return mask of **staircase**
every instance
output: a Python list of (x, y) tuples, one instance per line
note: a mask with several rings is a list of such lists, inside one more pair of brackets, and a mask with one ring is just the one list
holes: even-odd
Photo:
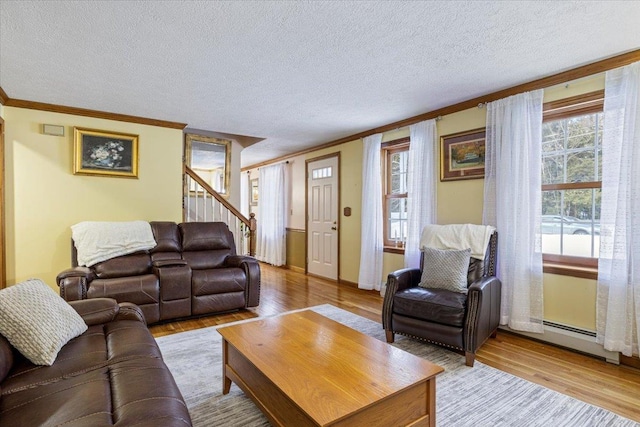
[(256, 231), (256, 223), (255, 214), (251, 213), (248, 219), (242, 214), (193, 171), (188, 166), (184, 165), (183, 182), (184, 180), (183, 215), (185, 222), (203, 222), (220, 221), (226, 223), (233, 235), (236, 246), (236, 252), (239, 254), (255, 256)]

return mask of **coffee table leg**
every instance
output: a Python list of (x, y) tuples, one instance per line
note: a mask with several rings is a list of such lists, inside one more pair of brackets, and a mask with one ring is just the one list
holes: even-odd
[(428, 393), (427, 404), (429, 416), (429, 427), (435, 427), (436, 425), (436, 379), (437, 378), (433, 377), (428, 380)]
[(232, 381), (227, 377), (226, 372), (227, 363), (228, 355), (228, 344), (226, 340), (227, 339), (223, 339), (223, 343), (222, 354), (223, 358), (222, 363), (222, 367), (223, 373), (222, 371), (223, 383), (223, 394), (225, 395), (229, 393)]

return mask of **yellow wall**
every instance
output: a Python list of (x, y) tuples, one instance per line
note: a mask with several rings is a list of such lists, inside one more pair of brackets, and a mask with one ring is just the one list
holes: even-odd
[[(341, 207), (352, 207), (352, 217), (345, 217), (342, 211), (340, 217), (340, 279), (356, 283), (358, 279), (360, 255), (361, 179), (362, 168), (362, 141), (358, 140), (306, 154), (306, 160), (337, 152), (341, 154)], [(595, 329), (595, 309), (596, 281), (565, 276), (544, 274), (544, 301), (545, 319), (552, 321), (590, 330)], [(479, 179), (437, 182), (437, 224), (465, 223), (482, 223), (484, 179)], [(437, 133), (438, 157), (440, 149), (440, 137), (456, 133), (486, 127), (486, 109), (474, 107), (470, 109), (444, 116), (437, 123)], [(564, 98), (604, 88), (604, 73), (564, 84), (545, 89), (545, 102)], [(403, 255), (385, 253), (383, 259), (383, 279), (391, 272), (404, 266)], [(383, 134), (383, 141), (389, 141), (409, 136), (408, 127)], [(304, 194), (304, 180), (295, 180), (292, 189), (294, 193), (300, 192), (297, 197)], [(292, 221), (298, 224), (304, 224), (304, 209), (299, 209), (293, 214)], [(304, 178), (303, 169), (299, 169), (296, 176)], [(305, 168), (299, 161), (297, 168)], [(440, 169), (439, 163), (433, 167)]]
[[(64, 269), (70, 267), (70, 226), (81, 221), (92, 220), (109, 221), (144, 220), (160, 220), (181, 221), (182, 169), (182, 130), (172, 129), (4, 106), (5, 134), (6, 201), (7, 283), (13, 284), (31, 277), (41, 278), (57, 291), (55, 276)], [(129, 133), (139, 135), (139, 179), (132, 179), (73, 175), (73, 126)], [(41, 133), (42, 123), (65, 126), (65, 137), (48, 136)]]

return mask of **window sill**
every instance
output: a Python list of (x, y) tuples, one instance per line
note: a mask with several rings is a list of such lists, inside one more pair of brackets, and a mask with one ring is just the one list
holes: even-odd
[(597, 280), (598, 274), (597, 268), (572, 266), (568, 265), (547, 262), (543, 262), (543, 272), (545, 273), (569, 276)]
[(400, 254), (404, 255), (405, 251), (404, 248), (396, 247), (385, 246), (383, 249), (383, 252), (388, 253)]

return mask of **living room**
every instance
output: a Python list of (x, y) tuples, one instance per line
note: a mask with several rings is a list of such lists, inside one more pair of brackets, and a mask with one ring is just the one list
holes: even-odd
[[(4, 69), (0, 81), (0, 116), (4, 121), (4, 242), (6, 286), (10, 286), (32, 277), (39, 277), (57, 291), (55, 276), (70, 265), (70, 226), (85, 220), (106, 221), (180, 221), (182, 217), (184, 128), (253, 135), (249, 130), (220, 126), (206, 128), (180, 115), (160, 117), (140, 114), (126, 105), (131, 101), (123, 101), (121, 110), (102, 108), (99, 103), (56, 101), (70, 90), (61, 84), (57, 98), (41, 91), (35, 96), (21, 89)], [(245, 154), (250, 151), (234, 141), (231, 151), (231, 172), (229, 202), (239, 208), (247, 201), (239, 189), (248, 189), (250, 180), (257, 178), (261, 166), (288, 161), (287, 172), (290, 185), (288, 214), (286, 220), (287, 244), (304, 247), (306, 239), (305, 171), (307, 161), (340, 153), (339, 282), (345, 286), (357, 286), (360, 268), (363, 154), (360, 134), (381, 132), (383, 143), (409, 137), (409, 118), (437, 119), (437, 145), (441, 137), (486, 127), (486, 108), (480, 104), (501, 98), (500, 91), (525, 86), (521, 91), (537, 89), (526, 84), (547, 78), (542, 84), (545, 103), (604, 90), (606, 70), (638, 61), (636, 33), (623, 24), (619, 41), (627, 37), (627, 44), (583, 54), (576, 62), (535, 75), (523, 75), (509, 87), (497, 86), (481, 92), (473, 88), (473, 78), (464, 83), (466, 90), (457, 101), (378, 121), (364, 120), (350, 131), (330, 132), (313, 147), (284, 152), (277, 147), (264, 159), (245, 160)], [(100, 178), (73, 174), (73, 127), (108, 130), (140, 136), (138, 179)], [(577, 277), (548, 268), (544, 275), (544, 320), (588, 332), (596, 331), (597, 279), (592, 275)], [(439, 224), (482, 223), (484, 179), (472, 179), (444, 181), (437, 179), (436, 219)], [(403, 256), (395, 251), (384, 252), (382, 283), (387, 274), (404, 266)], [(304, 257), (289, 252), (289, 268), (305, 271)], [(41, 127), (44, 123), (64, 127), (64, 136), (43, 134)], [(637, 6), (619, 2), (620, 15), (637, 16)], [(2, 4), (3, 35), (18, 24), (9, 19)], [(103, 87), (101, 94), (120, 99), (123, 95)], [(57, 16), (61, 19), (70, 4), (64, 4)], [(490, 96), (485, 101), (463, 104), (482, 96)], [(143, 116), (150, 120), (140, 122), (131, 116)], [(13, 59), (2, 55), (3, 66)], [(253, 208), (259, 218), (259, 203)], [(350, 208), (351, 214), (346, 216), (344, 208)], [(606, 352), (597, 356), (607, 358)], [(562, 75), (556, 80), (549, 77)]]

